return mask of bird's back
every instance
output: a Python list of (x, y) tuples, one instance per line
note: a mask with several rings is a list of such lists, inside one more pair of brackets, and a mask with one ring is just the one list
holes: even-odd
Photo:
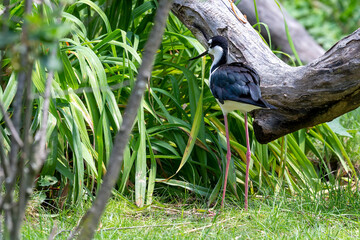
[(210, 88), (213, 95), (223, 107), (230, 106), (228, 112), (234, 110), (240, 110), (244, 112), (250, 111), (257, 108), (274, 108), (274, 107), (261, 98), (260, 79), (258, 75), (254, 69), (242, 63), (236, 62), (235, 63), (225, 64), (220, 66), (212, 72), (210, 82)]

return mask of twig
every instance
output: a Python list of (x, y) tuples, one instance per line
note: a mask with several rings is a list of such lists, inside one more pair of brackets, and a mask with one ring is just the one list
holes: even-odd
[(153, 205), (153, 206), (150, 207), (163, 210), (176, 212), (178, 213), (181, 213), (183, 211), (176, 209), (169, 208), (163, 207), (161, 207)]
[[(45, 160), (46, 156), (46, 147), (45, 149), (46, 141), (46, 131), (49, 113), (50, 98), (51, 92), (51, 87), (54, 75), (54, 71), (53, 70), (49, 72), (46, 82), (44, 97), (43, 110), (43, 114), (41, 123), (41, 127), (37, 135), (40, 138), (38, 146), (38, 153), (39, 155), (37, 163), (37, 168), (39, 168), (40, 168)], [(51, 57), (56, 57), (56, 50), (52, 50), (51, 53)]]
[[(40, 138), (38, 143), (32, 144), (29, 140), (30, 134), (29, 130), (30, 124), (26, 122), (25, 130), (28, 135), (25, 135), (24, 139), (26, 139), (24, 148), (25, 148), (24, 152), (25, 157), (23, 161), (28, 159), (29, 163), (26, 167), (23, 167), (23, 171), (22, 176), (20, 183), (18, 210), (19, 219), (22, 219), (25, 213), (27, 203), (30, 196), (31, 196), (34, 183), (34, 179), (40, 170), (46, 158), (46, 150), (45, 146), (46, 142), (46, 130), (49, 112), (48, 113), (49, 105), (49, 99), (51, 91), (51, 83), (53, 79), (54, 72), (50, 71), (48, 75), (45, 88), (45, 92), (43, 110), (43, 115), (40, 129), (38, 133), (39, 138)], [(52, 50), (51, 54), (56, 54), (56, 49)], [(28, 97), (32, 92), (27, 92)], [(17, 223), (21, 225), (22, 220), (17, 220), (21, 223)], [(30, 82), (28, 88), (31, 89)], [(27, 115), (32, 113), (27, 112)], [(28, 121), (28, 119), (25, 120)]]
[[(44, 100), (43, 107), (43, 115), (41, 121), (41, 127), (36, 135), (39, 141), (32, 144), (30, 141), (28, 146), (25, 145), (25, 156), (29, 159), (29, 163), (27, 167), (23, 171), (22, 178), (20, 184), (20, 194), (18, 208), (19, 206), (19, 215), (22, 219), (25, 213), (26, 207), (28, 200), (31, 195), (34, 183), (34, 179), (39, 172), (46, 158), (46, 131), (49, 113), (50, 98), (51, 92), (51, 88), (54, 75), (54, 71), (52, 69), (48, 74), (45, 86)], [(57, 50), (55, 46), (51, 52), (51, 57), (56, 57)], [(25, 126), (26, 133), (30, 135), (28, 130), (30, 126), (30, 122), (26, 122), (26, 128)], [(28, 91), (27, 93), (28, 101), (31, 102), (30, 96), (32, 92)], [(30, 81), (29, 84), (28, 89), (31, 89), (30, 85), (31, 83)], [(31, 111), (26, 113), (31, 115)], [(28, 118), (25, 119), (28, 121)], [(29, 141), (29, 138), (26, 139)]]
[[(48, 238), (48, 240), (52, 240), (56, 238), (55, 237), (59, 234), (55, 232), (58, 230), (57, 229), (57, 225), (55, 223)], [(60, 233), (62, 232), (61, 230)]]
[(99, 229), (98, 232), (104, 231), (119, 230), (135, 229), (144, 228), (148, 228), (163, 227), (167, 227), (183, 225), (191, 224), (191, 222), (187, 222), (183, 223), (176, 223), (172, 224), (148, 225), (135, 226), (127, 227), (114, 227), (102, 229)]
[[(20, 176), (20, 180), (19, 199), (15, 208), (13, 216), (14, 226), (11, 236), (12, 239), (20, 239), (20, 231), (28, 200), (32, 192), (33, 176), (29, 170), (32, 166), (32, 164), (25, 168), (25, 164), (28, 160), (30, 162), (34, 159), (32, 139), (32, 134), (30, 130), (32, 119), (32, 107), (33, 103), (32, 96), (32, 72), (33, 62), (30, 57), (32, 53), (30, 48), (29, 39), (28, 35), (23, 37), (22, 43), (26, 48), (26, 64), (28, 65), (23, 65), (24, 69), (21, 73), (25, 75), (25, 80), (24, 84), (25, 88), (23, 99), (23, 104), (25, 112), (23, 116), (23, 142), (22, 153), (19, 158), (16, 165), (17, 171)], [(31, 15), (32, 5), (32, 0), (25, 0), (25, 11), (27, 15)], [(24, 22), (24, 29), (28, 30), (28, 23)]]
[[(5, 155), (5, 151), (4, 147), (0, 147), (0, 155), (1, 167), (2, 167), (0, 175), (0, 185), (3, 186), (3, 182), (6, 176), (7, 176), (7, 172), (10, 166), (9, 160), (6, 154)], [(8, 27), (7, 23), (9, 12), (8, 10), (9, 0), (4, 0), (3, 2), (3, 6), (4, 8), (1, 13), (3, 21), (2, 20), (1, 26), (2, 34), (7, 35), (8, 33)], [(0, 82), (2, 82), (2, 74), (3, 70), (2, 66), (3, 58), (5, 55), (5, 50), (4, 52), (5, 47), (1, 48), (0, 49)], [(4, 146), (3, 141), (3, 137), (4, 136), (0, 135), (0, 146)], [(0, 205), (1, 207), (4, 198), (3, 198), (0, 193)], [(0, 207), (0, 212), (2, 212), (2, 208)], [(0, 230), (2, 229), (1, 226), (1, 221), (0, 224)], [(2, 107), (2, 103), (0, 102), (0, 103)]]
[(233, 11), (235, 15), (238, 19), (239, 20), (243, 23), (245, 23), (243, 24), (247, 23), (247, 19), (245, 14), (244, 16), (245, 20), (244, 20), (238, 16), (234, 8), (233, 2), (235, 1), (233, 0), (228, 0), (230, 3), (232, 10)]
[[(6, 193), (3, 204), (4, 208), (5, 224), (7, 226), (7, 230), (5, 234), (5, 238), (13, 239), (15, 240), (20, 239), (20, 229), (23, 217), (22, 216), (23, 211), (19, 211), (19, 207), (21, 199), (21, 194), (19, 197), (19, 205), (13, 204), (15, 203), (14, 196), (14, 192), (15, 182), (18, 176), (20, 176), (24, 165), (24, 158), (22, 157), (18, 158), (20, 148), (24, 148), (28, 141), (23, 141), (23, 147), (15, 139), (16, 135), (12, 135), (11, 140), (12, 146), (11, 146), (9, 162), (10, 168), (9, 176), (5, 176), (11, 180), (5, 182)], [(13, 104), (14, 111), (13, 116), (13, 124), (15, 132), (19, 133), (20, 131), (22, 119), (21, 120), (24, 104), (23, 106), (23, 101), (26, 97), (26, 92), (24, 95), (24, 91), (26, 88), (26, 84), (30, 89), (31, 84), (32, 64), (29, 58), (29, 55), (31, 51), (29, 44), (29, 26), (28, 21), (24, 21), (22, 28), (21, 43), (23, 50), (20, 54), (20, 58), (21, 70), (18, 75), (17, 90)], [(28, 17), (31, 13), (32, 7), (32, 0), (25, 0), (25, 8), (24, 15)], [(26, 130), (30, 125), (25, 127), (24, 133), (26, 137), (28, 133)]]
[(213, 225), (225, 222), (235, 218), (236, 217), (230, 217), (232, 218), (227, 219), (214, 223), (212, 223), (208, 225), (198, 228), (193, 229), (185, 232), (185, 233), (189, 233), (194, 232), (200, 230), (204, 230), (206, 228), (212, 227)]
[[(5, 177), (8, 176), (9, 176), (10, 167), (10, 163), (8, 158), (5, 152), (5, 148), (3, 147), (1, 147), (0, 150), (0, 158), (2, 170), (3, 172)], [(3, 135), (1, 133), (0, 138), (0, 146), (5, 146), (4, 143)], [(0, 108), (3, 109), (1, 102), (0, 103)], [(3, 205), (1, 204), (0, 204), (1, 207)], [(2, 209), (0, 206), (0, 210)], [(1, 60), (0, 63), (1, 65)], [(2, 185), (2, 182), (1, 183)]]
[[(186, 222), (184, 223), (164, 224), (162, 225), (145, 225), (126, 227), (113, 227), (101, 229), (96, 230), (96, 232), (109, 231), (111, 231), (116, 230), (114, 231), (123, 230), (135, 229), (150, 228), (167, 227), (176, 226), (187, 225), (192, 223), (190, 222)], [(59, 235), (65, 232), (70, 232), (73, 230), (62, 230), (57, 233), (56, 233), (52, 239), (53, 239)]]
[(19, 147), (23, 147), (24, 144), (23, 143), (22, 138), (21, 140), (20, 136), (13, 123), (7, 114), (4, 107), (2, 103), (0, 101), (0, 109), (1, 113), (3, 116), (5, 122), (7, 126), (10, 131), (13, 138), (19, 146)]
[(151, 73), (156, 52), (161, 42), (167, 18), (172, 2), (171, 0), (161, 0), (159, 3), (155, 18), (155, 23), (151, 31), (147, 42), (144, 49), (143, 60), (138, 73), (136, 84), (128, 102), (128, 104), (124, 114), (124, 120), (120, 129), (116, 136), (108, 167), (108, 171), (104, 177), (103, 182), (91, 209), (87, 212), (81, 221), (80, 225), (76, 228), (74, 233), (67, 239), (72, 239), (78, 230), (82, 229), (78, 239), (87, 240), (92, 239), (94, 232), (111, 194), (111, 191), (117, 180), (123, 160), (123, 156), (124, 150), (128, 142), (128, 140), (142, 97), (146, 87), (146, 80), (151, 77)]

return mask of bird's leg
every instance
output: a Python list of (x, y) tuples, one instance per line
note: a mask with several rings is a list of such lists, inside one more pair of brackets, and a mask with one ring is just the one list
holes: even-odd
[(245, 184), (245, 210), (248, 210), (248, 189), (249, 171), (250, 160), (251, 154), (250, 150), (249, 137), (248, 128), (247, 113), (245, 113), (245, 124), (246, 142), (247, 147), (246, 158), (246, 167)]
[(226, 156), (227, 160), (225, 174), (224, 185), (223, 189), (223, 193), (221, 207), (222, 209), (224, 205), (225, 194), (226, 192), (227, 180), (228, 174), (230, 162), (231, 160), (231, 156), (230, 143), (229, 136), (228, 125), (227, 114), (224, 114), (224, 118), (226, 134), (227, 148), (227, 152)]

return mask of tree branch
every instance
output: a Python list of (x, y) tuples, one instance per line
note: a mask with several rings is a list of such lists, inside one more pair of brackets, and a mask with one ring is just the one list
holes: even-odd
[[(80, 226), (82, 228), (79, 237), (79, 239), (87, 240), (92, 238), (96, 229), (101, 216), (105, 208), (107, 202), (111, 194), (111, 191), (118, 178), (121, 166), (122, 166), (124, 150), (128, 142), (128, 139), (141, 102), (144, 91), (145, 91), (147, 79), (151, 78), (151, 73), (156, 52), (161, 42), (168, 14), (169, 13), (172, 1), (168, 0), (161, 0), (159, 3), (155, 18), (155, 23), (144, 48), (143, 60), (139, 70), (136, 83), (128, 102), (124, 115), (124, 119), (119, 132), (116, 136), (115, 141), (107, 169), (108, 169), (96, 198), (91, 209), (86, 214), (81, 221)], [(74, 236), (74, 232), (69, 238), (70, 239)]]
[(9, 117), (2, 103), (0, 101), (0, 111), (3, 116), (5, 123), (11, 133), (12, 136), (14, 140), (18, 146), (23, 147), (23, 143), (24, 144), (20, 136), (13, 123)]
[[(206, 1), (196, 0), (175, 0), (172, 10), (177, 17), (187, 26), (202, 43), (206, 46), (206, 41), (200, 31), (193, 26), (195, 22), (202, 27), (208, 36), (221, 35), (227, 37), (229, 41), (230, 54), (233, 61), (244, 61), (256, 69), (260, 76), (263, 97), (278, 108), (277, 110), (258, 110), (253, 112), (255, 135), (259, 142), (265, 143), (302, 128), (313, 126), (333, 119), (356, 108), (360, 105), (360, 54), (360, 29), (340, 41), (322, 56), (302, 67), (291, 67), (287, 65), (274, 55), (261, 39), (251, 25), (241, 23), (234, 14), (228, 1), (224, 0), (210, 0)], [(236, 15), (241, 15), (239, 10)]]

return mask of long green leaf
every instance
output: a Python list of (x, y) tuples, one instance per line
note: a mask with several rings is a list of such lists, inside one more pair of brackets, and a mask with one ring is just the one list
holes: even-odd
[(138, 121), (137, 121), (139, 129), (140, 144), (137, 153), (136, 165), (135, 178), (135, 201), (137, 206), (139, 207), (143, 207), (145, 202), (146, 182), (146, 129), (144, 119), (144, 112), (143, 103), (141, 103), (141, 104), (138, 111)]

